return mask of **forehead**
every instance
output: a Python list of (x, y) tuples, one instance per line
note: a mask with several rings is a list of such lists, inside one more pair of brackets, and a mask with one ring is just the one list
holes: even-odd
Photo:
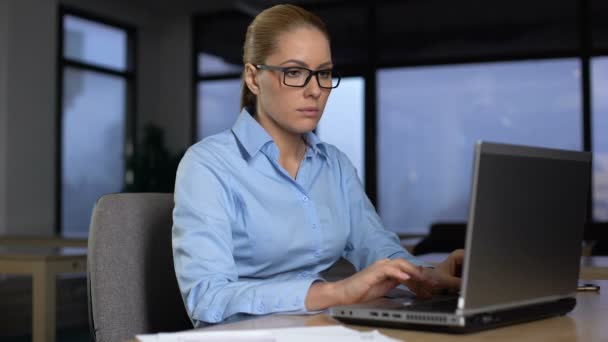
[(275, 52), (268, 57), (268, 62), (281, 63), (290, 59), (294, 59), (302, 61), (313, 67), (317, 65), (331, 61), (331, 52), (329, 42), (325, 35), (319, 30), (313, 27), (300, 27), (295, 29), (281, 33), (277, 38), (277, 43)]

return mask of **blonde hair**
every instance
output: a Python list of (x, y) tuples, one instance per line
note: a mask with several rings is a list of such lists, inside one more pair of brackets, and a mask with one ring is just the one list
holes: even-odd
[[(243, 48), (243, 65), (250, 63), (254, 65), (259, 64), (264, 64), (266, 59), (275, 51), (278, 37), (282, 33), (304, 26), (310, 26), (319, 30), (329, 39), (329, 35), (325, 23), (316, 15), (298, 6), (286, 4), (288, 5), (277, 5), (263, 11), (257, 15), (248, 27)], [(257, 100), (256, 95), (252, 93), (245, 82), (245, 70), (243, 70), (242, 78), (241, 109), (247, 108), (252, 115), (254, 114)]]

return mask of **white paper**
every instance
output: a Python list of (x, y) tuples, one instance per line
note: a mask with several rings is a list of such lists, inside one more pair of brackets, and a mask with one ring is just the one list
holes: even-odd
[(323, 342), (360, 341), (368, 341), (391, 342), (396, 340), (383, 335), (376, 330), (368, 332), (361, 332), (341, 326), (329, 326), (327, 327), (305, 327), (272, 329), (250, 330), (218, 331), (195, 331), (172, 333), (163, 333), (151, 335), (138, 335), (137, 339), (142, 342), (243, 342), (247, 341), (256, 342), (302, 342), (306, 341)]

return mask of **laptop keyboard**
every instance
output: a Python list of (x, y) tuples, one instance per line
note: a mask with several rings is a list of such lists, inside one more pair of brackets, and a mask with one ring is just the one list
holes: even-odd
[(402, 309), (409, 311), (416, 311), (423, 312), (421, 311), (430, 312), (452, 312), (456, 311), (458, 299), (457, 297), (455, 298), (446, 299), (430, 300), (421, 302), (417, 302), (412, 304), (407, 305)]

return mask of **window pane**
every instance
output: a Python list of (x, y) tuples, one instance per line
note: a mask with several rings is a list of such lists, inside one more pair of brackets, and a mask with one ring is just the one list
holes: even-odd
[(89, 63), (121, 71), (126, 71), (127, 67), (127, 33), (123, 30), (107, 25), (69, 15), (64, 16), (64, 57), (76, 60), (85, 63)]
[[(253, 18), (250, 14), (237, 9), (228, 9), (221, 12), (198, 16), (194, 20), (194, 36), (195, 40), (194, 45), (195, 53), (199, 56), (198, 71), (198, 75), (215, 75), (224, 73), (226, 67), (239, 66), (238, 72), (242, 71), (243, 45), (247, 29)], [(205, 57), (205, 61), (200, 59)], [(211, 57), (211, 61), (206, 59)]]
[(198, 56), (198, 71), (199, 75), (210, 75), (225, 74), (240, 73), (243, 69), (242, 65), (236, 64), (232, 64), (228, 62), (222, 58), (217, 56), (205, 53), (200, 53)]
[(560, 60), (515, 62), (416, 68), (388, 69), (380, 71), (378, 76), (379, 92), (378, 137), (379, 211), (387, 227), (392, 230), (403, 232), (426, 232), (430, 224), (437, 221), (466, 221), (468, 212), (474, 141), (481, 140), (581, 150), (582, 146), (581, 129), (580, 62), (574, 58)]
[(351, 77), (342, 79), (338, 88), (332, 90), (321, 120), (317, 128), (317, 135), (324, 141), (336, 146), (346, 154), (357, 169), (359, 178), (363, 181), (365, 179), (364, 168), (364, 107), (364, 79), (361, 77)]
[(593, 214), (594, 220), (601, 221), (608, 221), (608, 98), (604, 95), (608, 93), (608, 57), (600, 57), (592, 60), (592, 106), (593, 118), (592, 122), (593, 130), (592, 134), (593, 138), (594, 164), (593, 177), (593, 204), (594, 202)]
[(124, 165), (123, 148), (125, 144), (125, 104), (126, 84), (125, 79), (66, 67), (64, 74), (62, 127), (62, 232), (67, 236), (87, 236), (91, 212), (96, 200), (103, 194), (122, 191), (123, 185)]
[(198, 118), (197, 137), (199, 140), (227, 129), (231, 128), (240, 112), (240, 103), (241, 83), (241, 79), (231, 79), (227, 80), (203, 81), (198, 83)]

